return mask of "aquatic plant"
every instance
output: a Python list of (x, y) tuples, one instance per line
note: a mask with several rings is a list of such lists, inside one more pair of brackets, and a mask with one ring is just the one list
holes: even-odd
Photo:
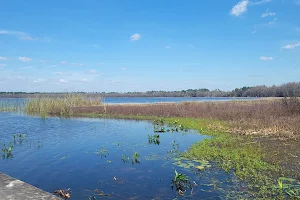
[(100, 98), (96, 98), (94, 99), (88, 98), (82, 95), (69, 94), (63, 97), (42, 97), (31, 99), (27, 102), (25, 109), (26, 114), (34, 114), (32, 115), (38, 114), (44, 119), (49, 115), (57, 115), (61, 117), (69, 117), (72, 113), (72, 108), (80, 106), (89, 106), (102, 105)]
[(148, 135), (148, 143), (150, 144), (154, 143), (153, 144), (159, 145), (160, 143), (160, 136), (157, 134), (153, 135)]
[(185, 194), (187, 189), (190, 188), (194, 188), (192, 187), (196, 185), (191, 182), (190, 182), (188, 177), (184, 174), (182, 173), (178, 173), (175, 169), (175, 174), (173, 179), (172, 180), (172, 188), (176, 187), (175, 188), (178, 195), (183, 195)]
[(100, 153), (101, 157), (105, 156), (103, 157), (107, 157), (108, 153), (108, 150), (106, 149), (102, 146), (102, 148), (97, 151), (96, 152), (97, 155), (99, 155)]
[(14, 134), (13, 136), (15, 145), (17, 143), (22, 143), (23, 141), (27, 135), (25, 134)]
[(124, 155), (122, 155), (122, 161), (125, 163), (129, 162), (130, 158)]
[(6, 144), (4, 144), (4, 147), (2, 149), (2, 157), (6, 159), (9, 158), (10, 158), (14, 155), (12, 153), (14, 146), (12, 145), (6, 146)]
[(138, 163), (139, 165), (140, 161), (140, 154), (139, 154), (136, 152), (134, 152), (132, 156), (132, 164), (137, 164)]
[(297, 182), (295, 179), (283, 177), (281, 177), (276, 181), (278, 182), (278, 186), (276, 187), (274, 187), (278, 189), (278, 194), (283, 197), (287, 197), (291, 199), (300, 199), (300, 182)]

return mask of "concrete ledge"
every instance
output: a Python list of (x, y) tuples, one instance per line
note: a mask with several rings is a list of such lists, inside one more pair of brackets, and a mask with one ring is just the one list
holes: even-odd
[(49, 193), (35, 187), (24, 182), (11, 177), (5, 174), (1, 173), (0, 174), (0, 199), (3, 200), (61, 200), (61, 199)]

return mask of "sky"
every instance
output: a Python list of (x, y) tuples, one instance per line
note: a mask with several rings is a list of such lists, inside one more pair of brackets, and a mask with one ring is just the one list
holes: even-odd
[(238, 87), (261, 85), (277, 85), (289, 82), (300, 81), (300, 0), (218, 0), (212, 1), (186, 0), (63, 0), (42, 1), (38, 0), (1, 0), (0, 11), (0, 91), (49, 92), (71, 92), (75, 91), (94, 92), (126, 92), (160, 90), (178, 90), (204, 88), (212, 89), (231, 90)]

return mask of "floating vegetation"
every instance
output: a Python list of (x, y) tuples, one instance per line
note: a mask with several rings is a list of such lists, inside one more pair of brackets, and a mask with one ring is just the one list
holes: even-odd
[(172, 144), (172, 149), (167, 152), (173, 154), (175, 155), (178, 155), (179, 153), (179, 143), (176, 143), (176, 141), (172, 141), (171, 146)]
[(154, 143), (153, 144), (159, 145), (160, 143), (160, 136), (157, 134), (153, 135), (152, 137), (152, 135), (148, 135), (148, 143), (150, 144)]
[(17, 143), (22, 143), (23, 141), (27, 135), (25, 134), (14, 134), (13, 136), (15, 145)]
[(125, 163), (129, 162), (130, 158), (124, 155), (122, 155), (122, 161)]
[[(179, 124), (179, 120), (177, 120), (171, 121), (167, 123), (162, 119), (158, 120), (154, 120), (153, 122), (154, 126), (154, 132), (164, 133), (165, 132), (177, 132), (182, 131), (187, 132), (189, 129), (185, 127), (181, 124)], [(164, 127), (167, 125), (169, 127)]]
[(211, 167), (211, 166), (208, 161), (202, 160), (189, 160), (182, 157), (178, 157), (180, 158), (175, 158), (173, 159), (177, 162), (173, 162), (173, 164), (178, 166), (181, 167), (188, 169), (192, 169), (203, 170)]
[(139, 164), (140, 162), (140, 154), (139, 154), (136, 152), (134, 152), (132, 156), (132, 164)]
[(178, 173), (175, 169), (175, 175), (173, 179), (172, 180), (172, 188), (174, 188), (175, 187), (177, 194), (181, 196), (185, 194), (187, 191), (187, 189), (191, 189), (191, 195), (193, 191), (193, 189), (197, 184), (195, 182), (191, 182), (188, 177), (184, 174), (182, 173)]
[[(103, 193), (105, 192), (104, 191), (100, 191), (97, 189), (95, 189), (94, 192), (95, 193), (99, 196), (105, 197), (112, 196), (108, 194)], [(91, 199), (96, 199), (96, 197), (92, 197)]]
[(107, 157), (108, 153), (108, 149), (107, 151), (106, 149), (102, 147), (100, 150), (96, 151), (96, 155), (101, 155), (101, 157)]
[(59, 195), (57, 196), (61, 197), (65, 199), (69, 199), (71, 196), (71, 192), (70, 188), (66, 190), (63, 190), (59, 189), (54, 192), (54, 194)]
[(5, 159), (12, 158), (13, 156), (12, 152), (14, 147), (11, 143), (9, 146), (5, 146), (7, 145), (5, 143), (4, 146), (2, 149), (2, 157)]

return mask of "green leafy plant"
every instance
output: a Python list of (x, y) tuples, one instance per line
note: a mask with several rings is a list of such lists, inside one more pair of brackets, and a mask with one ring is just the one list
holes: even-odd
[(160, 136), (157, 134), (153, 135), (152, 137), (152, 135), (148, 135), (148, 143), (150, 144), (154, 143), (153, 144), (159, 145), (160, 143)]
[(139, 154), (136, 152), (134, 152), (132, 156), (132, 164), (135, 164), (140, 163), (140, 154)]

